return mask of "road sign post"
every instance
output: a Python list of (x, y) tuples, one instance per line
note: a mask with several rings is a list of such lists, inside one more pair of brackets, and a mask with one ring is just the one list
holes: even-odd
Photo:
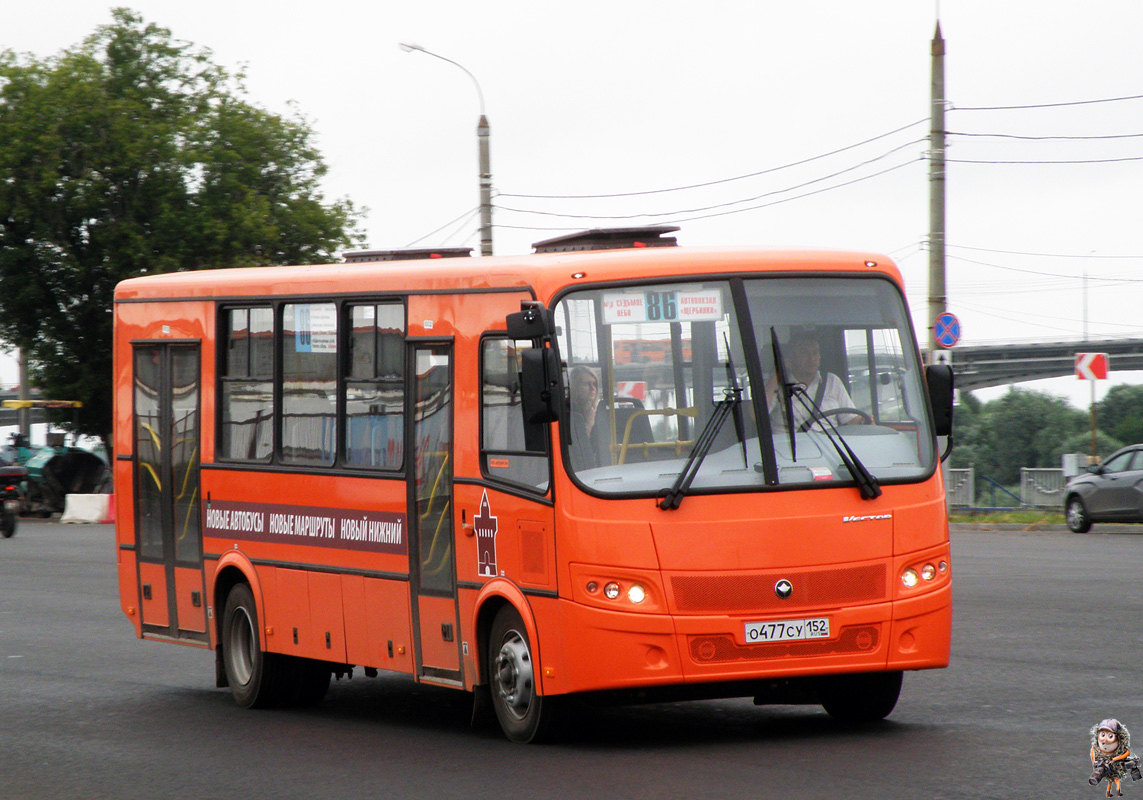
[(1092, 464), (1098, 459), (1096, 414), (1095, 407), (1095, 393), (1096, 381), (1107, 379), (1109, 371), (1108, 353), (1075, 353), (1075, 371), (1078, 379), (1091, 381), (1090, 419), (1091, 423), (1091, 450)]

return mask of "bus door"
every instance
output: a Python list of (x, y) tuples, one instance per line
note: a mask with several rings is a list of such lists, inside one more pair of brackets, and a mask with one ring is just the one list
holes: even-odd
[(453, 383), (451, 343), (412, 343), (409, 363), (414, 365), (412, 381), (414, 412), (409, 426), (410, 446), (409, 510), (411, 549), (411, 578), (417, 675), (435, 682), (461, 685), (461, 671), (454, 543), (452, 465), (453, 445)]
[(141, 617), (144, 633), (186, 639), (207, 640), (199, 482), (200, 406), (200, 347), (198, 343), (163, 343), (136, 343), (134, 350), (134, 450), (135, 522)]

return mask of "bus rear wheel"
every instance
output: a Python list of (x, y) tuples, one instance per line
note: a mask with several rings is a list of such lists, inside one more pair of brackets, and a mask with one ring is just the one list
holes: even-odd
[(536, 684), (536, 664), (526, 628), (520, 615), (513, 606), (504, 606), (497, 613), (492, 624), (487, 652), (492, 704), (503, 732), (512, 741), (524, 743), (541, 741), (550, 737), (554, 730), (555, 698), (538, 695)]
[(831, 717), (843, 722), (871, 722), (883, 719), (891, 713), (899, 697), (902, 684), (903, 672), (896, 671), (834, 676), (824, 679), (821, 685), (821, 701), (824, 708)]
[(291, 675), (283, 656), (263, 652), (260, 642), (257, 606), (248, 584), (238, 583), (231, 589), (225, 605), (222, 630), (222, 659), (228, 683), (235, 701), (244, 708), (261, 708), (279, 705), (289, 687)]

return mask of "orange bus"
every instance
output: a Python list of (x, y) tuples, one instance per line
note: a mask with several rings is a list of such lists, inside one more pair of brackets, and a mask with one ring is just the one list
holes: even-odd
[(473, 693), (475, 708), (492, 708), (508, 739), (528, 742), (547, 735), (567, 699), (620, 702), (752, 696), (757, 703), (818, 703), (839, 719), (881, 719), (896, 704), (904, 671), (946, 666), (951, 642), (951, 566), (940, 448), (951, 427), (952, 375), (948, 367), (922, 365), (897, 269), (885, 256), (864, 253), (684, 248), (659, 229), (563, 236), (521, 257), (403, 259), (404, 253), (349, 253), (346, 263), (183, 272), (124, 280), (115, 291), (114, 452), (118, 570), (122, 606), (139, 637), (213, 649), (217, 682), (246, 707), (316, 703), (337, 674), (407, 672), (417, 681)]

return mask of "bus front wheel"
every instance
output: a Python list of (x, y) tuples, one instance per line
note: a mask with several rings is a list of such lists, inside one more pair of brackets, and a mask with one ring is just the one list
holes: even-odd
[(902, 671), (833, 676), (824, 679), (821, 685), (821, 701), (824, 708), (831, 717), (843, 722), (870, 722), (883, 719), (891, 713), (897, 702), (902, 684)]
[(222, 634), (222, 659), (228, 683), (235, 701), (244, 708), (261, 708), (277, 705), (282, 698), (288, 676), (283, 657), (262, 651), (260, 643), (257, 605), (248, 584), (238, 583), (231, 589), (225, 605)]
[(555, 715), (555, 699), (538, 694), (536, 685), (537, 669), (527, 631), (520, 614), (511, 606), (505, 606), (496, 613), (489, 636), (488, 659), (492, 703), (502, 730), (510, 740), (523, 743), (539, 741), (549, 737), (553, 730), (553, 719)]

